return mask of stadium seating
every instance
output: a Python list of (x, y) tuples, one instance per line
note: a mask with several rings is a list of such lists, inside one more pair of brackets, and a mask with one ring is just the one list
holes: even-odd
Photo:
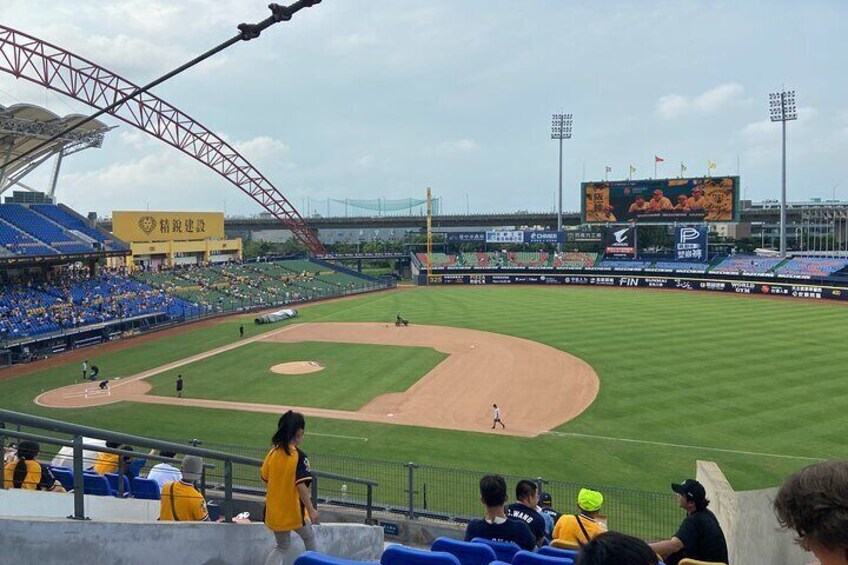
[(652, 266), (656, 269), (693, 272), (706, 272), (709, 266), (707, 263), (698, 263), (679, 261), (678, 262), (672, 261), (658, 261)]
[(521, 550), (516, 553), (511, 561), (512, 565), (573, 565), (574, 560), (570, 558), (539, 554), (540, 553)]
[(474, 538), (470, 541), (474, 543), (479, 543), (487, 545), (494, 550), (498, 560), (511, 563), (513, 558), (522, 549), (517, 544), (510, 542), (503, 542), (495, 541), (483, 538)]
[(44, 243), (57, 250), (66, 253), (84, 253), (94, 251), (93, 246), (77, 239), (56, 223), (20, 204), (5, 204), (0, 207), (0, 218)]
[(74, 480), (73, 473), (69, 468), (51, 466), (50, 469), (55, 478), (59, 481), (65, 490), (70, 492), (74, 487)]
[(542, 555), (546, 555), (554, 557), (565, 558), (575, 560), (579, 552), (577, 550), (569, 549), (562, 549), (548, 545), (539, 548), (537, 552)]
[(498, 558), (492, 548), (485, 544), (461, 541), (445, 537), (440, 537), (435, 540), (431, 546), (431, 551), (437, 551), (450, 553), (459, 559), (461, 565), (487, 565)]
[(441, 552), (432, 552), (399, 545), (391, 545), (384, 550), (380, 561), (381, 565), (461, 565), (460, 561), (452, 554)]
[(138, 499), (159, 500), (161, 496), (159, 484), (154, 480), (137, 477), (134, 477), (131, 484), (131, 489), (133, 497)]
[(795, 257), (790, 259), (775, 269), (775, 273), (779, 275), (793, 275), (817, 277), (826, 277), (836, 272), (848, 267), (848, 260), (844, 259), (809, 257)]
[(31, 209), (71, 231), (80, 233), (95, 241), (105, 244), (108, 249), (126, 249), (127, 245), (97, 229), (91, 228), (80, 218), (60, 206), (40, 204), (31, 205)]
[(129, 478), (125, 475), (121, 475), (120, 478), (123, 479), (123, 484), (122, 489), (120, 486), (119, 475), (115, 473), (107, 473), (103, 475), (107, 480), (110, 488), (115, 494), (117, 497), (119, 492), (125, 497), (131, 495), (131, 490)]
[[(453, 254), (435, 253), (431, 253), (432, 265), (435, 268), (448, 268), (457, 264), (457, 255)], [(426, 253), (418, 253), (417, 258), (422, 265), (427, 265), (427, 257)]]
[(366, 562), (358, 561), (325, 555), (314, 551), (306, 551), (298, 556), (293, 565), (363, 565), (368, 563)]
[(577, 269), (591, 268), (595, 264), (597, 257), (597, 253), (573, 252), (567, 252), (554, 255), (552, 265), (554, 268)]
[(711, 269), (712, 272), (745, 273), (762, 274), (769, 273), (784, 260), (780, 258), (764, 257), (745, 255), (733, 255), (728, 257)]
[(83, 477), (84, 493), (97, 496), (114, 496), (115, 492), (111, 488), (108, 481), (104, 476), (91, 472), (85, 472)]

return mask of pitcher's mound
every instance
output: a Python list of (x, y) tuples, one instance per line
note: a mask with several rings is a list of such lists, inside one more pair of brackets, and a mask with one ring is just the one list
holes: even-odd
[(306, 374), (320, 371), (325, 368), (318, 363), (313, 361), (297, 361), (295, 362), (291, 362), (279, 364), (271, 367), (271, 371), (278, 374), (289, 375), (295, 375)]

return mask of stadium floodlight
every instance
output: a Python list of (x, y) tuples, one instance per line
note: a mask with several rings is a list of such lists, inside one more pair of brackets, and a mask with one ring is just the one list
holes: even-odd
[(781, 122), (782, 126), (782, 181), (781, 196), (780, 219), (780, 254), (782, 258), (786, 256), (786, 121), (796, 120), (798, 116), (795, 101), (795, 91), (786, 91), (782, 89), (780, 92), (770, 93), (769, 98), (770, 120), (773, 122)]
[[(563, 139), (571, 139), (572, 133), (573, 114), (556, 113), (552, 115), (551, 138), (559, 141), (559, 177), (558, 196), (557, 227), (558, 237), (563, 228), (562, 191), (563, 163)], [(557, 247), (560, 252), (562, 251), (562, 243), (558, 242)]]

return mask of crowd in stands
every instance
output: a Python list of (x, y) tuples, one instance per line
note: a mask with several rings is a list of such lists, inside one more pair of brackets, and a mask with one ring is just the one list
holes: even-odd
[(85, 269), (68, 268), (50, 274), (47, 280), (7, 283), (0, 285), (0, 342), (82, 328), (99, 323), (110, 322), (148, 315), (158, 315), (167, 320), (178, 320), (197, 317), (204, 314), (242, 310), (248, 308), (289, 304), (366, 290), (375, 286), (374, 281), (320, 265), (306, 259), (260, 263), (229, 263), (220, 265), (192, 266), (132, 273), (126, 268), (101, 268), (94, 277)]
[[(483, 518), (470, 520), (464, 534), (465, 542), (487, 546), (492, 559), (516, 563), (521, 551), (536, 553), (564, 561), (555, 563), (585, 565), (675, 565), (692, 561), (729, 564), (727, 540), (716, 516), (709, 510), (710, 501), (703, 485), (694, 478), (670, 485), (684, 514), (677, 530), (666, 539), (650, 542), (610, 530), (608, 521), (615, 518), (604, 515), (604, 494), (584, 487), (578, 492), (574, 511), (558, 512), (552, 508), (550, 495), (539, 491), (534, 480), (518, 481), (515, 491), (516, 502), (508, 505), (507, 482), (498, 474), (481, 477), (478, 488), (485, 510)], [(796, 533), (803, 548), (814, 553), (823, 565), (848, 565), (848, 461), (824, 461), (809, 466), (785, 479), (773, 503), (779, 525)], [(312, 525), (319, 523), (319, 512), (311, 498), (312, 471), (306, 454), (300, 449), (306, 429), (304, 415), (288, 410), (279, 420), (268, 451), (259, 473), (266, 486), (265, 522), (277, 541), (265, 565), (282, 564), (291, 542), (291, 532), (297, 532), (308, 551), (317, 549)], [(186, 455), (179, 469), (165, 462), (152, 467), (144, 480), (155, 484), (160, 502), (160, 521), (206, 521), (210, 519), (205, 499), (197, 488), (204, 466), (202, 458)], [(4, 450), (4, 488), (66, 492), (55, 472), (70, 473), (68, 468), (53, 467), (35, 460), (41, 450), (36, 442), (25, 441)], [(147, 461), (125, 455), (132, 447), (122, 446), (123, 453), (100, 452), (87, 476), (102, 478), (125, 475), (136, 478)], [(468, 556), (468, 548), (440, 537), (433, 545), (433, 550)], [(106, 449), (118, 449), (119, 443), (107, 442)], [(174, 452), (162, 452), (161, 456), (172, 460)]]
[(83, 327), (93, 324), (154, 314), (160, 314), (175, 318), (186, 315), (193, 307), (186, 302), (124, 275), (118, 270), (102, 269), (97, 276), (88, 276), (87, 271), (70, 269), (49, 281), (8, 284), (3, 285), (0, 295), (0, 341), (10, 340)]

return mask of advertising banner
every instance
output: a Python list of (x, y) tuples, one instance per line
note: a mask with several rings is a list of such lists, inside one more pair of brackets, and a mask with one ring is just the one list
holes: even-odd
[(632, 226), (626, 227), (609, 227), (604, 230), (604, 241), (605, 255), (612, 258), (633, 259), (636, 255), (636, 228)]
[(506, 243), (511, 244), (520, 243), (524, 243), (524, 231), (499, 230), (497, 231), (486, 231), (485, 237), (486, 239), (486, 243)]
[(601, 231), (577, 230), (569, 230), (564, 233), (565, 241), (570, 242), (579, 243), (583, 242), (588, 243), (601, 243), (603, 235)]
[(564, 240), (564, 236), (563, 232), (553, 231), (524, 231), (525, 243), (562, 243)]
[(677, 226), (675, 230), (674, 261), (682, 261), (705, 262), (707, 259), (707, 247), (708, 230), (706, 226), (699, 226), (695, 227), (687, 226)]
[(582, 223), (621, 223), (634, 221), (638, 223), (709, 222), (724, 222), (739, 221), (739, 177), (708, 177), (683, 179), (656, 179), (625, 181), (600, 181), (581, 184)]
[(192, 240), (202, 240), (214, 238), (224, 239), (224, 219), (222, 213), (185, 212), (159, 212), (147, 211), (143, 212), (121, 211), (115, 211), (112, 215), (112, 230), (116, 237), (127, 242), (181, 241)]
[(446, 232), (445, 234), (449, 243), (482, 243), (486, 241), (486, 232)]

